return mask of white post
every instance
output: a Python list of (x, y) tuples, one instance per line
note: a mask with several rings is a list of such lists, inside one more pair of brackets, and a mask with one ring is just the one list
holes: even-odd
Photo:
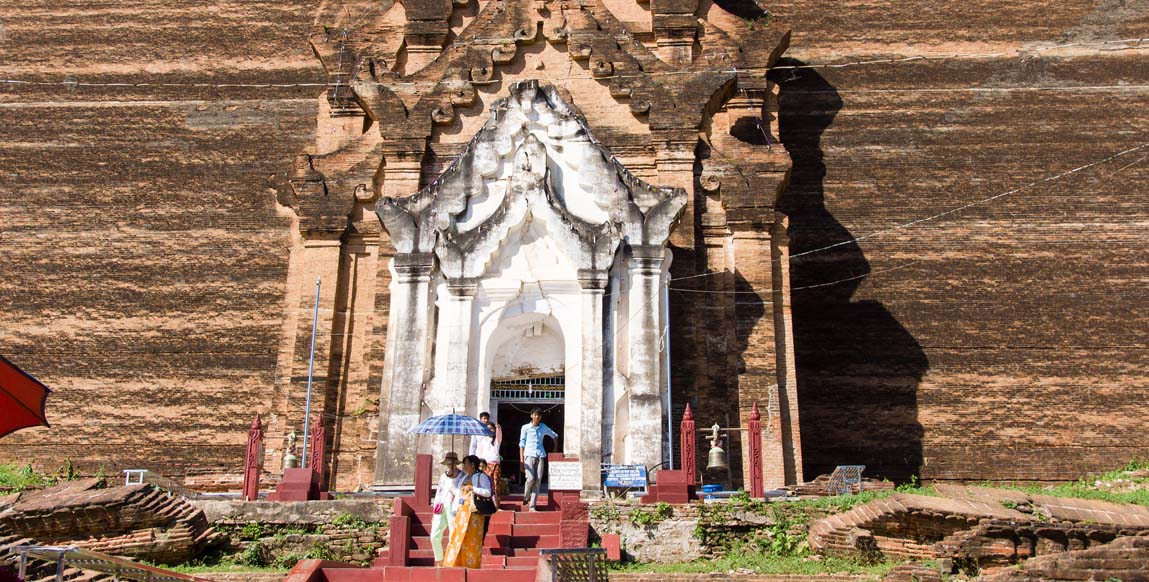
[(582, 318), (581, 391), (580, 441), (579, 456), (583, 473), (583, 489), (589, 491), (599, 491), (601, 482), (603, 405), (604, 374), (603, 319), (603, 300), (609, 274), (606, 270), (592, 269), (579, 269), (579, 277)]
[(629, 417), (628, 462), (653, 467), (662, 463), (664, 401), (660, 393), (659, 320), (661, 294), (659, 289), (665, 250), (661, 245), (632, 245), (628, 264), (628, 273), (630, 278), (629, 305), (631, 315), (628, 321), (630, 354), (629, 395)]
[(429, 282), (435, 260), (431, 253), (398, 253), (394, 258), (395, 278), (392, 285), (391, 306), (388, 337), (395, 340), (387, 346), (384, 368), (387, 374), (383, 379), (381, 419), (386, 419), (386, 426), (380, 426), (379, 443), (376, 453), (376, 483), (391, 485), (409, 485), (413, 480), (416, 440), (408, 431), (419, 422), (426, 368), (430, 306)]

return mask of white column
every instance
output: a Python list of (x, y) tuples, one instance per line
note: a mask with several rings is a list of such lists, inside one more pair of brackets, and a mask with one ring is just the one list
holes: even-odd
[[(448, 292), (438, 303), (438, 311), (434, 359), (434, 377), (425, 398), (432, 415), (455, 414), (477, 416), (475, 392), (471, 389), (474, 382), (470, 357), (472, 340), (471, 335), (473, 316), (474, 296), (477, 288), (475, 279), (448, 279), (446, 287)], [(461, 457), (467, 454), (470, 437), (442, 437), (433, 438), (432, 453), (437, 460), (448, 450), (455, 450)]]
[(603, 417), (604, 367), (603, 318), (603, 298), (608, 279), (608, 271), (599, 269), (579, 269), (579, 275), (582, 330), (581, 379), (581, 396), (580, 441), (579, 456), (583, 471), (583, 489), (589, 491), (599, 491), (600, 471), (603, 455)]
[(428, 322), (430, 311), (429, 283), (433, 265), (433, 255), (429, 253), (397, 253), (393, 260), (395, 278), (391, 288), (391, 295), (388, 344), (386, 348), (381, 403), (379, 437), (376, 455), (375, 483), (390, 485), (409, 485), (413, 483), (416, 446), (415, 436), (407, 432), (419, 422), (424, 380), (426, 371)]
[(660, 287), (665, 248), (660, 245), (632, 245), (628, 259), (629, 297), (628, 331), (630, 359), (628, 383), (629, 397), (629, 433), (627, 462), (651, 467), (663, 462), (662, 447), (664, 403), (660, 390), (660, 357), (658, 346), (660, 327)]
[(473, 316), (474, 296), (477, 288), (476, 280), (468, 278), (449, 279), (447, 285), (448, 294), (439, 304), (439, 314), (436, 333), (435, 372), (431, 392), (426, 399), (435, 415), (454, 413), (476, 415), (478, 411), (473, 409), (477, 404), (473, 387), (474, 381), (470, 359), (472, 339), (471, 335)]

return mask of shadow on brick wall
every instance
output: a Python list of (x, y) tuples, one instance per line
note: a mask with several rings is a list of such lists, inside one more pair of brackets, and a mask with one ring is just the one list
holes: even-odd
[[(852, 298), (872, 269), (860, 247), (852, 241), (855, 235), (838, 222), (825, 205), (824, 179), (827, 173), (821, 139), (843, 105), (840, 95), (816, 70), (774, 70), (769, 77), (780, 86), (780, 138), (794, 160), (791, 180), (779, 202), (779, 209), (789, 216), (792, 255), (845, 242), (839, 246), (791, 259), (792, 302), (805, 478), (832, 471), (838, 464), (866, 464), (866, 476), (905, 480), (919, 473), (922, 461), (922, 429), (918, 419), (918, 385), (930, 365), (920, 345), (879, 300)], [(836, 206), (882, 204), (880, 199), (863, 201), (839, 199)], [(779, 65), (802, 65), (800, 61), (785, 58)]]

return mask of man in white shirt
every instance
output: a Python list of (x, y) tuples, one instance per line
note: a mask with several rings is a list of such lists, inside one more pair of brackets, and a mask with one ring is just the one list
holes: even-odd
[(433, 514), (431, 532), (431, 541), (436, 566), (440, 565), (444, 555), (443, 544), (443, 535), (445, 531), (449, 533), (452, 526), (453, 518), (457, 505), (457, 500), (461, 498), (460, 489), (466, 477), (465, 473), (457, 468), (459, 462), (458, 455), (454, 452), (448, 452), (441, 463), (448, 468), (440, 477), (435, 497), (432, 501), (432, 508)]
[(541, 409), (535, 407), (531, 412), (531, 423), (524, 425), (521, 429), (519, 445), (521, 466), (526, 476), (526, 483), (524, 491), (524, 499), (528, 499), (529, 511), (536, 511), (537, 496), (541, 488), (541, 472), (543, 461), (546, 456), (544, 445), (544, 438), (548, 436), (554, 439), (558, 439), (558, 434), (541, 421), (542, 415)]

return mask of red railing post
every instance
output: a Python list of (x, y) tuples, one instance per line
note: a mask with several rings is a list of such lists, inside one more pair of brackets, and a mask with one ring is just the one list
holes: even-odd
[(414, 505), (421, 508), (430, 506), (431, 498), (432, 476), (432, 467), (433, 459), (431, 454), (416, 454), (415, 475)]
[(752, 498), (763, 498), (764, 496), (761, 419), (757, 402), (755, 402), (748, 422), (750, 467), (749, 484), (749, 493)]
[(242, 497), (243, 501), (258, 501), (262, 440), (263, 436), (260, 416), (257, 414), (250, 428), (245, 457)]
[(687, 480), (687, 485), (696, 485), (696, 442), (695, 423), (692, 411), (688, 402), (681, 422), (680, 431), (680, 459), (681, 463), (680, 468), (688, 474)]
[(308, 452), (307, 466), (311, 468), (316, 474), (317, 478), (316, 480), (319, 485), (319, 491), (327, 491), (324, 475), (325, 461), (325, 431), (321, 417), (312, 425), (311, 430), (310, 441), (311, 447)]

